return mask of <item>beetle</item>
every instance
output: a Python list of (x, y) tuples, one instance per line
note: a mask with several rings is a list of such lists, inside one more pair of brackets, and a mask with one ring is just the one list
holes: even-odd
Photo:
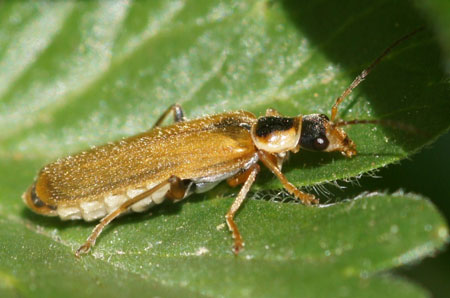
[[(268, 168), (280, 181), (285, 189), (303, 204), (310, 205), (320, 202), (313, 195), (302, 192), (289, 182), (280, 169), (290, 153), (296, 153), (301, 149), (325, 152), (337, 151), (350, 158), (357, 153), (355, 144), (340, 126), (364, 123), (382, 123), (376, 120), (335, 121), (339, 105), (382, 59), (397, 45), (422, 29), (420, 28), (395, 41), (370, 66), (363, 71), (337, 99), (332, 108), (330, 118), (323, 114), (314, 114), (285, 117), (273, 109), (267, 109), (265, 116), (257, 117), (252, 113), (244, 111), (228, 112), (187, 121), (180, 105), (174, 104), (161, 115), (151, 130), (128, 138), (65, 157), (47, 165), (40, 170), (35, 181), (22, 196), (25, 203), (36, 213), (51, 216), (59, 216), (62, 220), (83, 219), (87, 221), (101, 219), (86, 241), (76, 252), (77, 257), (89, 251), (104, 228), (118, 216), (132, 211), (143, 212), (167, 199), (177, 202), (194, 193), (201, 193), (209, 190), (225, 179), (231, 187), (243, 184), (225, 217), (234, 240), (233, 251), (236, 255), (244, 246), (243, 239), (234, 220), (234, 216), (246, 197), (260, 170), (259, 161)], [(174, 124), (162, 127), (162, 123), (172, 112)]]

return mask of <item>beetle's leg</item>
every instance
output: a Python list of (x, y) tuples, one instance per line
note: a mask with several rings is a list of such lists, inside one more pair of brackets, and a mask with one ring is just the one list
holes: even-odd
[(266, 166), (271, 170), (271, 172), (275, 174), (281, 182), (286, 190), (293, 195), (303, 203), (307, 205), (320, 203), (315, 197), (316, 196), (309, 194), (305, 193), (299, 190), (291, 183), (287, 179), (277, 166), (273, 161), (272, 154), (259, 150), (258, 153), (259, 158), (264, 164)]
[(83, 245), (76, 251), (75, 255), (78, 257), (82, 254), (87, 253), (90, 249), (95, 244), (96, 240), (101, 233), (104, 228), (114, 219), (121, 214), (127, 211), (131, 206), (139, 201), (148, 197), (168, 184), (170, 185), (170, 189), (168, 190), (168, 194), (172, 189), (172, 185), (175, 188), (179, 188), (180, 183), (181, 179), (175, 176), (171, 176), (171, 177), (152, 188), (144, 192), (125, 202), (118, 208), (103, 218), (100, 222), (94, 229), (91, 234)]
[(234, 240), (233, 250), (234, 254), (238, 254), (241, 249), (243, 248), (244, 244), (243, 240), (240, 234), (237, 226), (234, 221), (234, 217), (237, 211), (243, 202), (251, 186), (254, 182), (257, 175), (260, 169), (258, 165), (255, 164), (245, 172), (238, 176), (244, 175), (248, 175), (246, 180), (243, 185), (236, 198), (229, 210), (225, 216), (227, 224), (231, 232), (232, 232), (232, 236)]
[(281, 114), (276, 110), (272, 108), (268, 108), (266, 111), (266, 116), (281, 116)]
[(186, 197), (186, 195), (188, 192), (192, 184), (192, 181), (188, 180), (182, 180), (179, 178), (175, 176), (173, 176), (175, 180), (171, 183), (170, 189), (168, 191), (165, 196), (166, 198), (175, 202), (176, 202)]
[(185, 119), (183, 111), (181, 105), (177, 104), (173, 104), (161, 115), (153, 126), (152, 128), (159, 127), (169, 114), (169, 113), (173, 112), (174, 122), (179, 122), (187, 120)]
[(254, 165), (245, 171), (229, 178), (227, 180), (228, 185), (229, 185), (232, 187), (245, 183), (252, 172), (253, 168), (253, 167), (257, 167), (259, 173), (260, 168), (258, 164), (254, 164)]
[(266, 156), (270, 161), (272, 163), (276, 165), (281, 172), (282, 168), (282, 167), (284, 160), (288, 158), (288, 152), (287, 152), (282, 155), (278, 154), (269, 154)]

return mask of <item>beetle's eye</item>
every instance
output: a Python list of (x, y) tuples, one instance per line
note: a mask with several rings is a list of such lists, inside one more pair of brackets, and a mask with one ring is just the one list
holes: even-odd
[(325, 137), (319, 137), (314, 139), (313, 144), (314, 149), (320, 151), (324, 150), (328, 147), (329, 143), (328, 139)]

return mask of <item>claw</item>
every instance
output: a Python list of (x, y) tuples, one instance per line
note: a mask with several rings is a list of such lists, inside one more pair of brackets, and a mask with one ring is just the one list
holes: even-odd
[(82, 245), (82, 246), (78, 248), (75, 254), (76, 257), (79, 258), (80, 258), (81, 254), (85, 254), (89, 252), (91, 247), (91, 244), (88, 242), (86, 242), (86, 243)]
[(235, 255), (237, 256), (242, 249), (243, 251), (244, 245), (244, 243), (240, 242), (234, 244), (232, 250), (234, 254)]

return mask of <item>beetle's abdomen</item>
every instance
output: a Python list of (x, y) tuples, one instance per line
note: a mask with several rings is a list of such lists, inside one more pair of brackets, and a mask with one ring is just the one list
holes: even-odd
[[(60, 159), (44, 167), (40, 172), (33, 187), (24, 194), (24, 201), (36, 212), (48, 215), (58, 215), (64, 219), (78, 219), (92, 220), (102, 217), (121, 204), (139, 193), (164, 181), (173, 175), (181, 179), (202, 182), (214, 182), (234, 174), (255, 162), (256, 150), (251, 139), (249, 130), (255, 118), (252, 114), (245, 112), (235, 112), (216, 115), (189, 121), (176, 123), (167, 127), (153, 129), (148, 132)], [(138, 212), (163, 201), (166, 191), (161, 191), (132, 206), (130, 210)]]

